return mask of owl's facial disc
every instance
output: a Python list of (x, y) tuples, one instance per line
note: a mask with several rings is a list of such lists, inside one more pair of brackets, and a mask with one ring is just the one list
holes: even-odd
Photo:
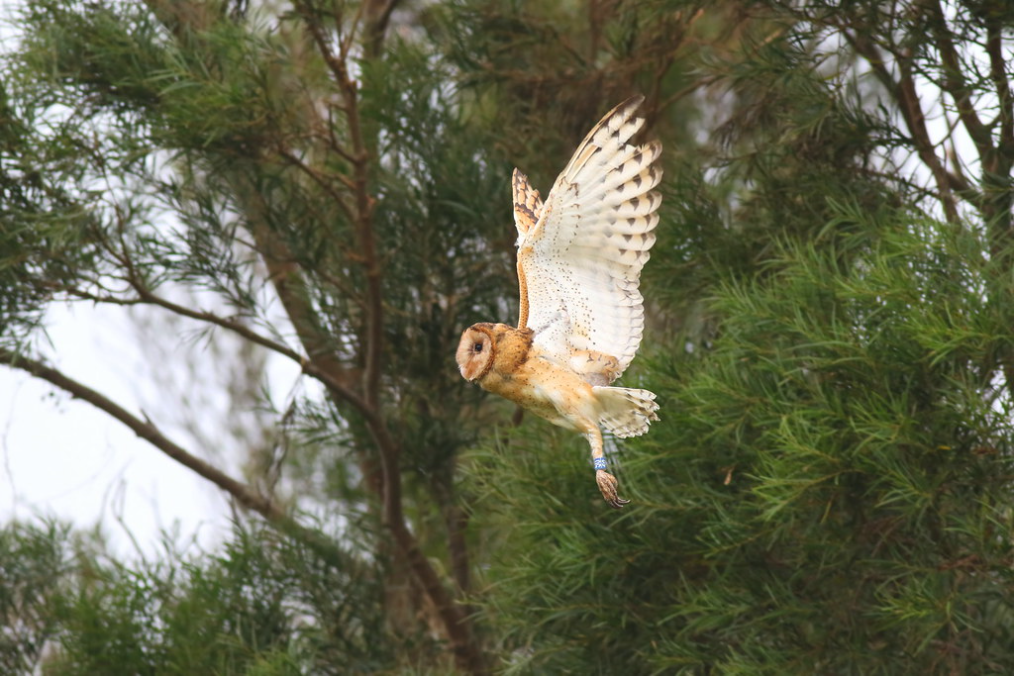
[(480, 329), (473, 326), (463, 332), (456, 354), (456, 360), (462, 377), (469, 381), (475, 381), (482, 378), (492, 365), (494, 344), (487, 330)]

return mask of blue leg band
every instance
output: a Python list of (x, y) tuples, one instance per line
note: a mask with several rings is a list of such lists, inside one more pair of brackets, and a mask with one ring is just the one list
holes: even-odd
[(598, 458), (594, 458), (593, 462), (595, 470), (605, 470), (607, 466), (607, 460), (603, 457)]

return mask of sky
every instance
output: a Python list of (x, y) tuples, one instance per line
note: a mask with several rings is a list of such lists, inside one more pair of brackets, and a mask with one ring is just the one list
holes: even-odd
[[(194, 542), (204, 548), (212, 547), (228, 531), (229, 506), (218, 489), (167, 457), (119, 422), (85, 402), (74, 399), (26, 373), (0, 367), (0, 521), (54, 516), (88, 530), (101, 522), (113, 554), (126, 557), (151, 556), (159, 550), (163, 531), (174, 531), (179, 544)], [(114, 308), (58, 304), (51, 307), (46, 323), (52, 346), (44, 346), (43, 353), (51, 357), (49, 363), (71, 377), (101, 392), (139, 416), (145, 395), (134, 375), (146, 372), (136, 335), (121, 311)], [(158, 422), (158, 410), (149, 413)]]

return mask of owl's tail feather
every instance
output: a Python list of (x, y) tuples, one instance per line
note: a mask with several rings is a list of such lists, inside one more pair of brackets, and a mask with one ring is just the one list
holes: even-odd
[(651, 421), (660, 420), (655, 412), (660, 408), (655, 401), (656, 395), (648, 390), (611, 387), (592, 387), (601, 408), (599, 423), (616, 436), (622, 438), (637, 436), (647, 432)]

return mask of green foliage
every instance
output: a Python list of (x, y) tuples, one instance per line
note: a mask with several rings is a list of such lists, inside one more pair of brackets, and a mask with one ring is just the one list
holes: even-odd
[[(505, 550), (527, 554), (503, 563), (496, 580), (493, 617), (506, 622), (514, 644), (530, 646), (529, 665), (552, 670), (581, 663), (601, 673), (717, 669), (723, 673), (842, 673), (920, 673), (946, 666), (962, 673), (986, 673), (1010, 661), (1014, 599), (1010, 594), (1012, 437), (1010, 398), (985, 369), (1011, 342), (1008, 318), (990, 309), (980, 290), (991, 271), (983, 236), (892, 209), (874, 215), (839, 205), (839, 215), (814, 243), (774, 242), (775, 257), (757, 279), (724, 285), (710, 303), (722, 320), (720, 334), (707, 354), (670, 354), (645, 382), (665, 395), (664, 418), (644, 441), (638, 440), (619, 456), (623, 483), (637, 506), (619, 515), (595, 513), (586, 490), (591, 478), (566, 457), (540, 455), (525, 463), (495, 451), (484, 482), (489, 496), (479, 504), (515, 524)], [(530, 438), (520, 448), (534, 450), (541, 444)]]
[(68, 569), (67, 553), (60, 544), (65, 544), (69, 528), (52, 523), (29, 526), (11, 522), (0, 533), (0, 570), (4, 583), (0, 588), (0, 625), (4, 628), (0, 635), (0, 667), (7, 673), (29, 673), (41, 657), (47, 641), (57, 632), (57, 625), (51, 609), (52, 599)]
[(125, 565), (111, 562), (93, 549), (68, 547), (68, 528), (60, 526), (45, 528), (11, 524), (0, 535), (5, 586), (0, 602), (6, 626), (0, 657), (9, 673), (29, 672), (38, 663), (46, 674), (243, 673), (265, 674), (330, 673), (376, 673), (390, 667), (382, 616), (378, 613), (379, 572), (351, 557), (338, 561), (260, 528), (236, 532), (218, 554), (187, 556), (168, 545), (161, 560)]
[(90, 196), (80, 196), (66, 186), (80, 173), (72, 158), (77, 150), (74, 139), (68, 137), (59, 124), (52, 125), (52, 134), (42, 144), (30, 141), (31, 129), (50, 125), (19, 104), (6, 84), (0, 83), (0, 342), (19, 343), (37, 328), (44, 304), (53, 295), (47, 284), (75, 278), (94, 261), (94, 242), (88, 237), (94, 221), (86, 206)]

